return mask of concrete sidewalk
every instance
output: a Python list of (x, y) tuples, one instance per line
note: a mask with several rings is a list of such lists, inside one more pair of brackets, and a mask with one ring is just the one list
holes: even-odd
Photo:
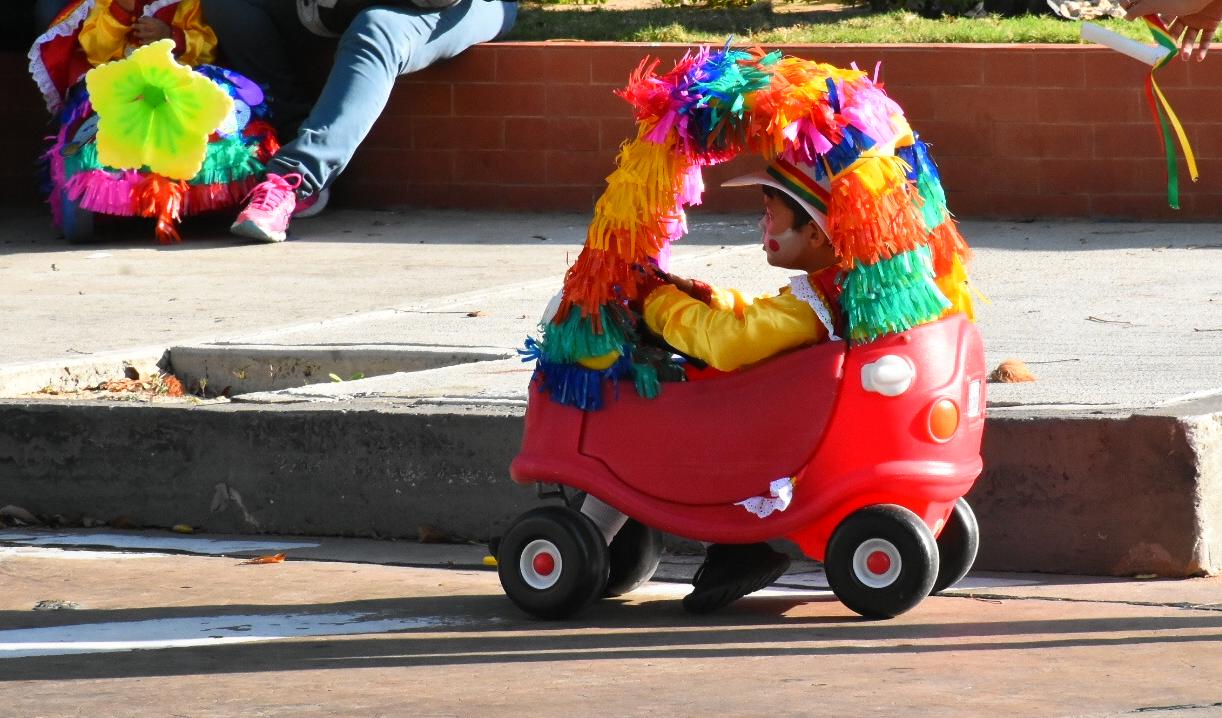
[[(51, 236), (42, 215), (9, 211), (0, 230), (0, 392), (0, 424), (0, 503), (23, 504), (37, 513), (166, 526), (183, 521), (219, 530), (406, 536), (428, 524), (453, 535), (484, 538), (531, 500), (504, 478), (517, 443), (529, 369), (513, 357), (580, 249), (588, 217), (420, 211), (333, 211), (295, 226), (296, 240), (283, 245), (250, 245), (229, 238), (220, 224), (187, 224), (184, 245), (157, 248), (133, 222), (116, 225), (102, 244), (69, 247)], [(982, 564), (996, 568), (1102, 573), (1179, 575), (1222, 570), (1222, 345), (1222, 228), (1214, 225), (964, 222), (963, 231), (976, 250), (971, 274), (990, 302), (977, 305), (991, 367), (1011, 356), (1026, 361), (1039, 379), (1031, 384), (991, 384), (985, 471), (971, 498), (983, 526)], [(754, 218), (691, 213), (691, 233), (676, 248), (674, 271), (749, 290), (774, 291), (788, 273), (768, 268), (759, 253)], [(123, 375), (125, 363), (145, 372), (160, 360), (187, 384), (230, 399), (141, 402), (84, 400), (71, 390)], [(217, 501), (233, 490), (241, 501)]]
[[(161, 532), (8, 530), (0, 530), (0, 698), (12, 715), (239, 716), (536, 716), (543, 718), (610, 713), (626, 716), (847, 716), (1116, 718), (1139, 715), (1204, 718), (1222, 715), (1217, 677), (1222, 661), (1222, 577), (1168, 581), (974, 572), (955, 588), (890, 621), (867, 621), (853, 615), (830, 594), (816, 565), (797, 565), (775, 585), (708, 616), (692, 616), (679, 607), (695, 563), (687, 556), (664, 556), (660, 578), (625, 596), (601, 601), (570, 621), (535, 621), (512, 607), (478, 547), (307, 537), (184, 536)], [(244, 566), (240, 557), (287, 553), (284, 563)]]

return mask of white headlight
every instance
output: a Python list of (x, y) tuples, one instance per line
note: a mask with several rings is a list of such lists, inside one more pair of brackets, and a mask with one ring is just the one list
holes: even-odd
[(896, 355), (886, 355), (873, 362), (863, 366), (861, 372), (862, 385), (865, 390), (891, 397), (903, 394), (911, 385), (915, 377), (915, 368), (907, 358)]

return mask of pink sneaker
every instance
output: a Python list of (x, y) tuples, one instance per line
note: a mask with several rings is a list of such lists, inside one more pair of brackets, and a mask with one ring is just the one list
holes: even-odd
[(296, 203), (295, 190), (301, 185), (302, 179), (301, 175), (296, 173), (283, 176), (269, 173), (266, 179), (251, 190), (247, 198), (247, 203), (231, 227), (231, 232), (239, 236), (271, 243), (284, 241), (287, 235), (286, 231)]
[(304, 198), (298, 199), (292, 215), (292, 219), (305, 219), (314, 217), (320, 214), (325, 208), (329, 201), (329, 189), (325, 188), (317, 192)]

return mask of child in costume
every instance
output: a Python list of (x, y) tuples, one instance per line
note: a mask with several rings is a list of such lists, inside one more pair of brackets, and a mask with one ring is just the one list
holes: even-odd
[[(198, 0), (77, 0), (69, 2), (29, 51), (30, 72), (42, 92), (48, 108), (59, 120), (59, 130), (46, 157), (48, 168), (48, 198), (57, 227), (61, 224), (66, 202), (85, 211), (121, 216), (141, 216), (157, 218), (156, 236), (161, 243), (180, 241), (176, 225), (181, 216), (234, 206), (256, 185), (265, 161), (278, 146), (272, 128), (261, 119), (266, 113), (262, 89), (243, 76), (213, 65), (218, 40), (204, 20)], [(173, 61), (190, 68), (222, 89), (232, 101), (227, 117), (215, 129), (206, 129), (206, 154), (195, 175), (172, 178), (145, 165), (110, 167), (99, 160), (97, 145), (99, 117), (84, 78), (95, 67), (120, 61), (158, 42), (172, 42)], [(144, 93), (150, 109), (142, 116), (115, 117), (115, 127), (146, 121), (160, 100), (196, 102), (197, 96), (186, 97), (181, 79), (171, 80), (172, 61), (162, 69), (142, 62), (146, 75), (169, 84)], [(118, 84), (133, 82), (142, 70), (133, 66)]]
[[(528, 356), (537, 359), (537, 382), (553, 400), (589, 411), (603, 408), (603, 383), (631, 379), (642, 397), (665, 391), (665, 379), (686, 377), (647, 349), (645, 338), (650, 331), (678, 351), (722, 371), (735, 371), (797, 347), (830, 340), (861, 344), (960, 312), (972, 315), (963, 262), (968, 248), (950, 218), (935, 166), (898, 107), (866, 73), (760, 51), (726, 50), (689, 54), (664, 76), (643, 64), (621, 94), (637, 108), (638, 138), (625, 146), (597, 208), (584, 251), (567, 275), (560, 308), (544, 327), (543, 341), (528, 340)], [(746, 301), (738, 294), (654, 270), (669, 243), (683, 234), (682, 206), (700, 200), (700, 168), (751, 150), (768, 160), (768, 168), (725, 184), (765, 186), (764, 246), (770, 264), (803, 271), (779, 294)], [(694, 613), (715, 610), (776, 580), (788, 566), (788, 558), (764, 544), (710, 546), (683, 606)], [(581, 509), (610, 542), (627, 518), (591, 494)]]

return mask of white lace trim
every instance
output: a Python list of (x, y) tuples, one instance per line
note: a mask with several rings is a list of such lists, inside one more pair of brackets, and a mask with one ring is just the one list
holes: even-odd
[(835, 333), (834, 324), (830, 310), (811, 284), (808, 275), (804, 274), (795, 276), (790, 279), (790, 287), (794, 295), (806, 302), (813, 310), (822, 324), (826, 327), (829, 340), (833, 341), (841, 339)]
[(49, 111), (53, 113), (58, 111), (62, 103), (62, 99), (42, 60), (41, 46), (54, 39), (72, 34), (81, 24), (96, 4), (96, 0), (87, 0), (68, 17), (51, 27), (36, 39), (27, 55), (29, 62), (29, 72), (38, 86)]
[(793, 499), (793, 480), (789, 477), (774, 480), (770, 483), (768, 495), (752, 497), (736, 503), (735, 505), (743, 506), (746, 510), (762, 519), (767, 517), (776, 511), (783, 511), (787, 509)]
[(155, 0), (146, 6), (142, 12), (142, 16), (149, 17), (153, 16), (155, 13), (168, 6), (178, 4), (182, 0)]

